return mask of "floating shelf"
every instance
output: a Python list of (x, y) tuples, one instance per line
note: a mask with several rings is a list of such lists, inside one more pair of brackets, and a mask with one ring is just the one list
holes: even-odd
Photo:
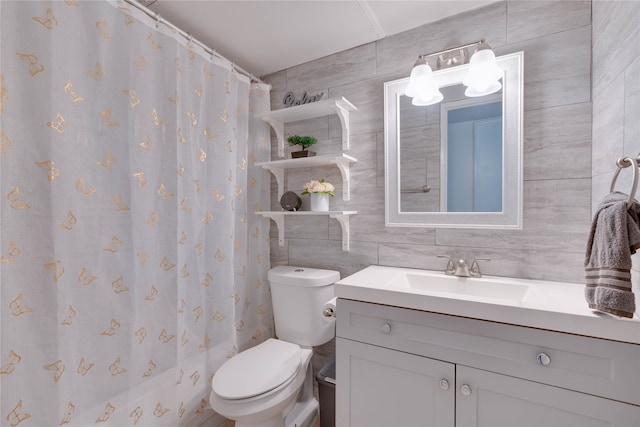
[(349, 131), (350, 126), (349, 115), (351, 111), (358, 110), (355, 106), (343, 97), (339, 98), (329, 99), (297, 106), (275, 110), (267, 113), (256, 115), (256, 117), (261, 119), (270, 124), (276, 133), (278, 141), (278, 157), (284, 157), (285, 138), (284, 137), (284, 124), (333, 114), (337, 114), (342, 126), (342, 144), (343, 150), (349, 150), (350, 144)]
[(331, 218), (335, 218), (340, 223), (342, 230), (342, 251), (349, 252), (349, 219), (350, 215), (357, 214), (357, 211), (328, 211), (324, 212), (308, 211), (298, 211), (294, 212), (288, 211), (264, 211), (255, 213), (271, 219), (275, 222), (278, 229), (279, 241), (279, 246), (284, 246), (285, 233), (284, 228), (284, 216), (298, 216), (327, 215)]
[(333, 164), (337, 166), (341, 172), (343, 185), (343, 200), (347, 201), (350, 200), (350, 164), (358, 161), (353, 157), (343, 153), (336, 155), (324, 155), (293, 159), (289, 159), (256, 163), (256, 166), (259, 166), (271, 172), (276, 179), (278, 186), (278, 199), (281, 198), (284, 192), (284, 169), (301, 168), (329, 165)]

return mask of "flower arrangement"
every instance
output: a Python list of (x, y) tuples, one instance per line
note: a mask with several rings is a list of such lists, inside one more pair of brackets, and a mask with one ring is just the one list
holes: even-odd
[(326, 194), (331, 197), (335, 196), (333, 192), (335, 188), (331, 183), (327, 182), (323, 179), (319, 180), (319, 181), (315, 180), (305, 183), (304, 188), (301, 194), (303, 195), (310, 194)]

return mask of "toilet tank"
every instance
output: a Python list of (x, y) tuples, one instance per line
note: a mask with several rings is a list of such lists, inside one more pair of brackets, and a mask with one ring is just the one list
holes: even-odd
[(322, 305), (334, 297), (334, 283), (340, 279), (339, 271), (289, 266), (276, 266), (268, 272), (268, 279), (270, 283), (276, 335), (279, 339), (304, 346), (316, 346), (326, 343), (335, 336), (335, 319), (327, 319), (322, 316)]

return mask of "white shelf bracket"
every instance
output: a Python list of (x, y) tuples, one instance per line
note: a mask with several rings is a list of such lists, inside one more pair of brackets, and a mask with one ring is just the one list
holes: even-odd
[(329, 215), (329, 218), (333, 218), (337, 220), (341, 226), (342, 232), (342, 247), (343, 251), (348, 252), (350, 247), (349, 240), (349, 235), (350, 231), (349, 224), (349, 219), (350, 215), (356, 214), (356, 211), (335, 211), (321, 212), (301, 211), (297, 212), (283, 211), (260, 211), (255, 213), (271, 219), (277, 224), (278, 232), (279, 246), (284, 246), (285, 240), (285, 216), (289, 215), (298, 216), (321, 215)]
[(284, 148), (284, 122), (276, 120), (271, 118), (265, 117), (264, 120), (271, 125), (275, 132), (277, 137), (278, 143), (278, 157), (285, 157)]
[(265, 170), (266, 169), (273, 174), (277, 182), (278, 190), (278, 200), (280, 200), (281, 199), (284, 192), (284, 170), (283, 168), (271, 167), (265, 166)]
[(284, 246), (285, 239), (284, 214), (277, 212), (264, 212), (263, 215), (273, 220), (275, 223), (278, 230), (278, 238), (279, 246), (282, 247)]
[(340, 105), (336, 103), (333, 107), (337, 115), (340, 120), (342, 128), (342, 146), (343, 150), (350, 150), (350, 131), (349, 110)]
[(344, 252), (349, 252), (350, 248), (349, 243), (350, 228), (349, 227), (349, 215), (339, 214), (330, 214), (330, 218), (334, 218), (340, 223), (342, 230), (342, 248)]
[(343, 201), (350, 201), (350, 163), (342, 159), (338, 159), (334, 162), (340, 171), (342, 176), (343, 186)]

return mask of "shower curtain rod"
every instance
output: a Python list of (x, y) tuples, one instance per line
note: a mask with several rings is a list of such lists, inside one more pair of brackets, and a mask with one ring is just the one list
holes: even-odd
[(191, 43), (193, 43), (199, 46), (211, 55), (215, 56), (231, 65), (232, 69), (248, 77), (251, 81), (256, 83), (265, 84), (262, 80), (251, 73), (243, 69), (208, 46), (196, 39), (189, 33), (176, 26), (167, 20), (161, 17), (159, 13), (153, 11), (135, 0), (123, 0), (127, 3), (135, 7), (143, 12), (151, 18), (173, 29), (181, 36)]

